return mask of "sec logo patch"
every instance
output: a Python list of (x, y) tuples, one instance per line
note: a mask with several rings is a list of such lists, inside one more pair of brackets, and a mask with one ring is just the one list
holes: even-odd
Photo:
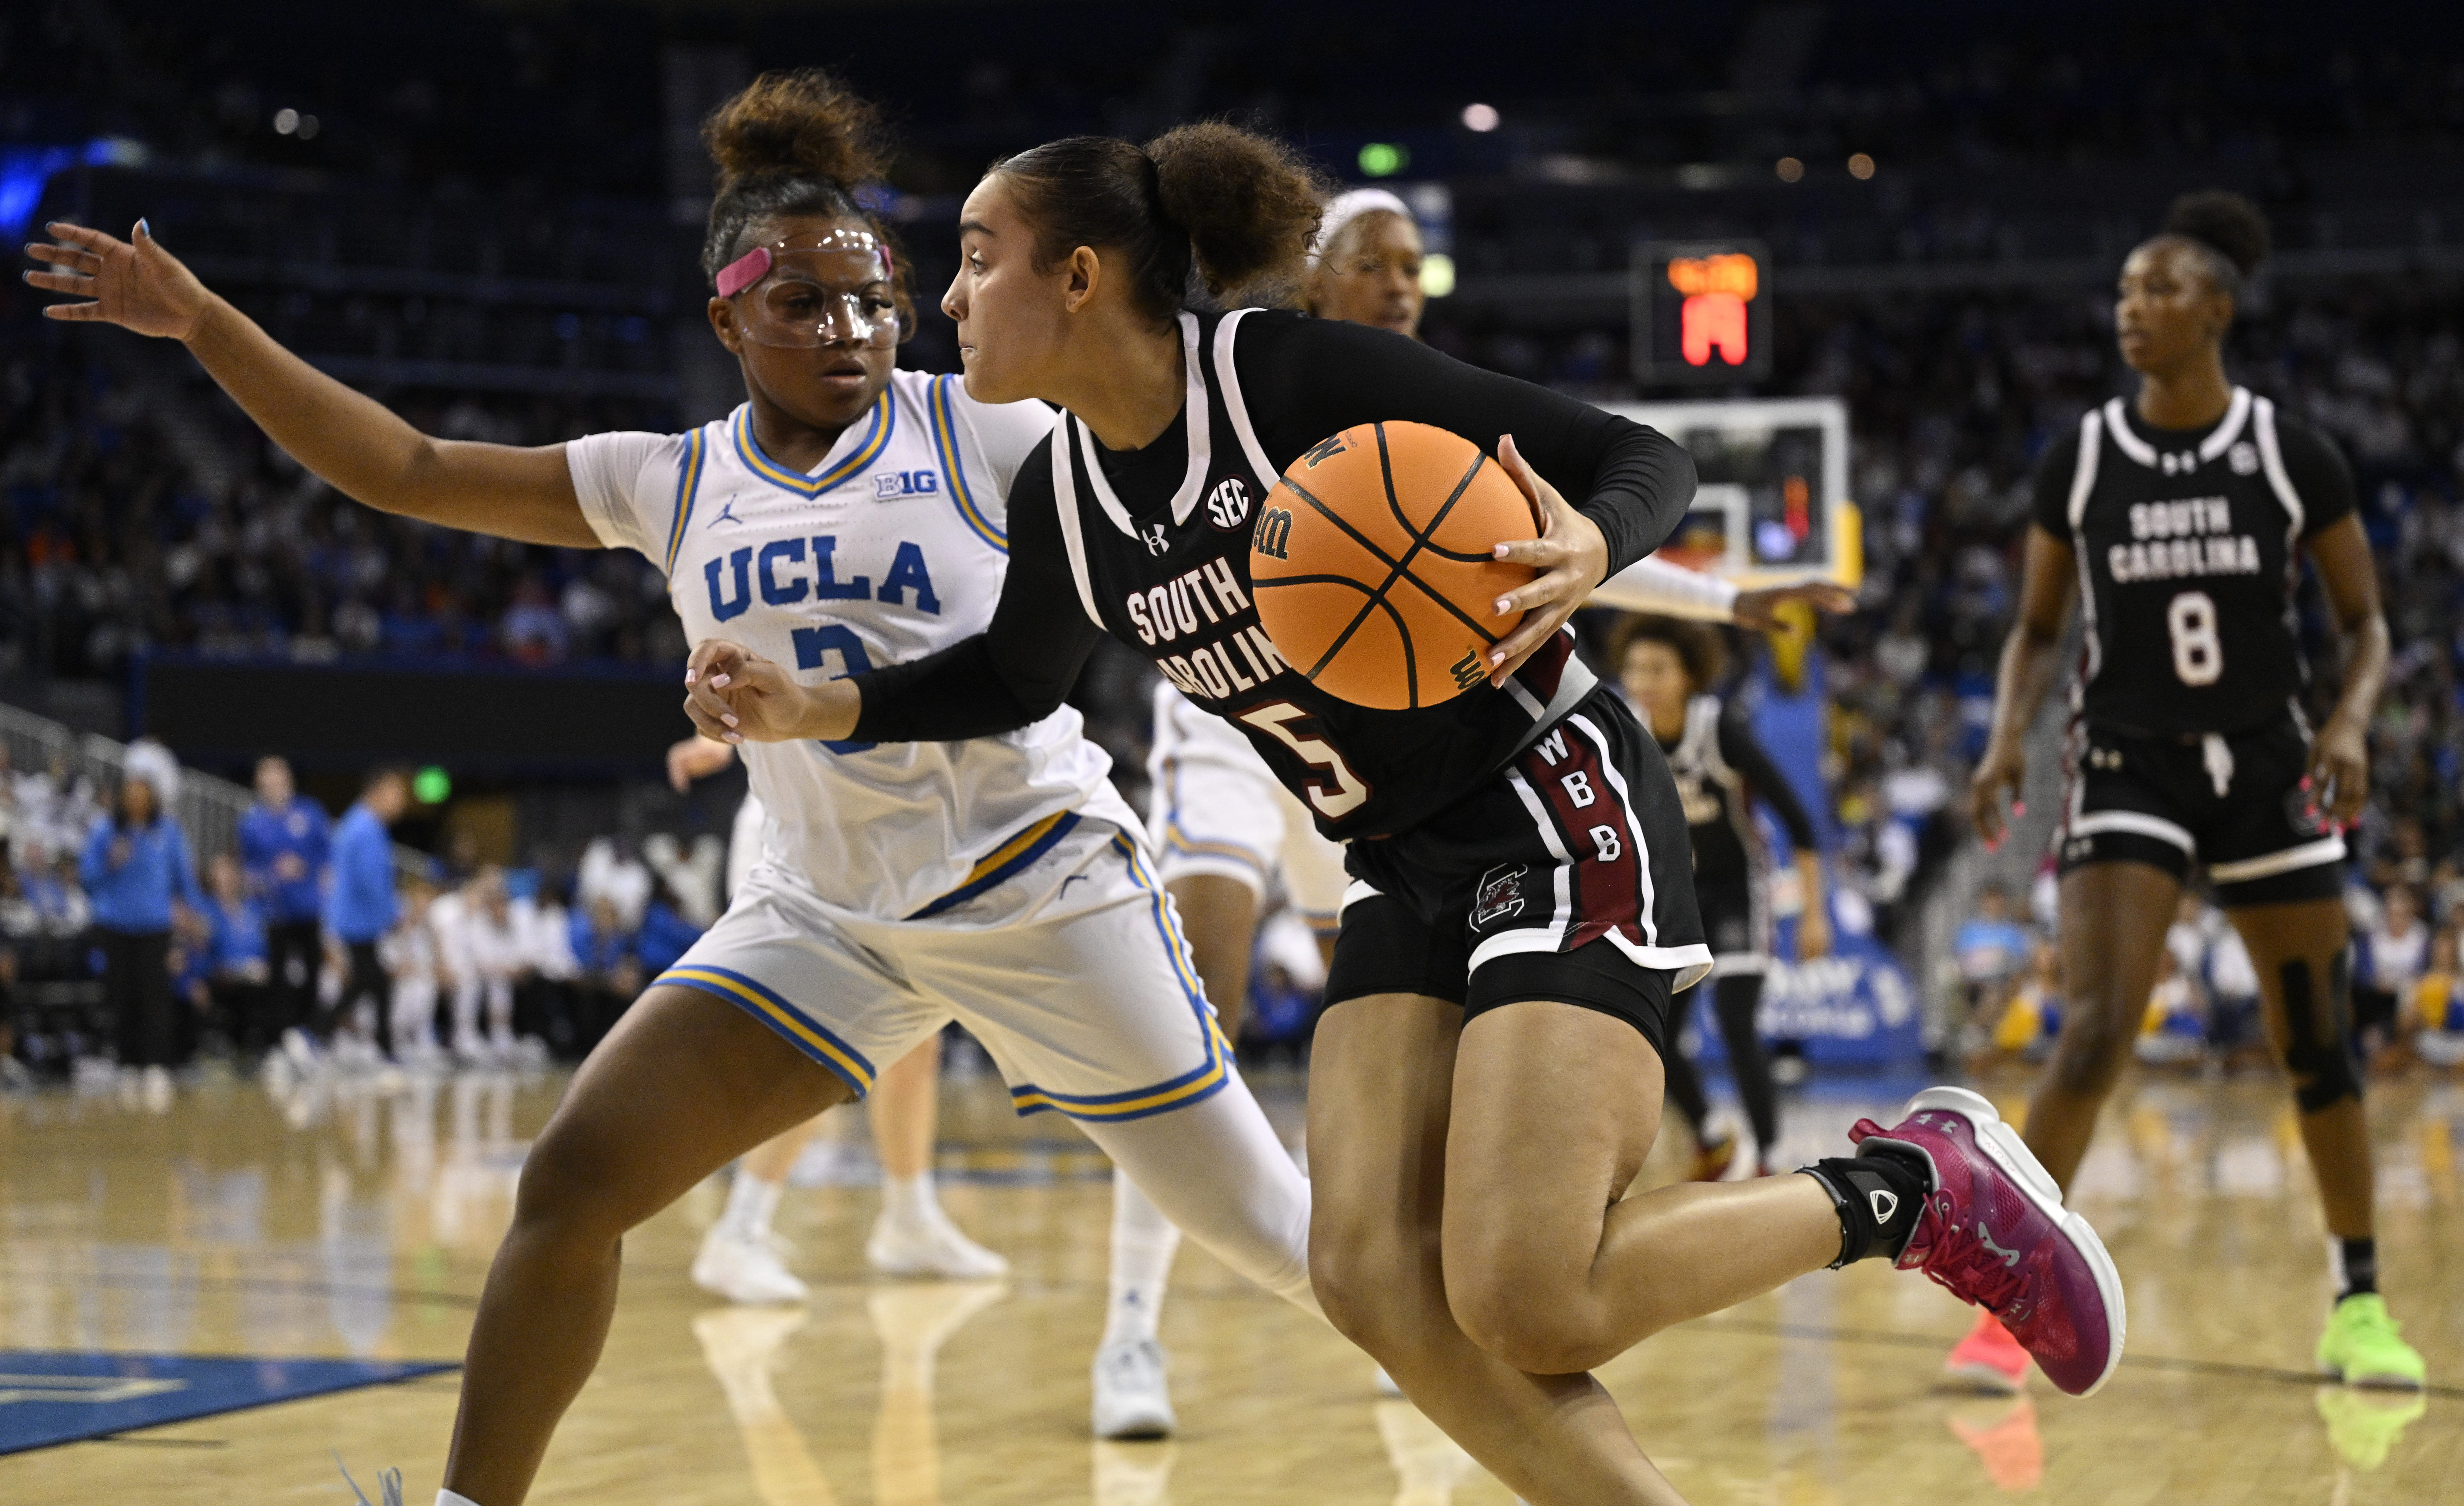
[(1237, 530), (1246, 522), (1250, 509), (1250, 496), (1245, 483), (1240, 477), (1227, 477), (1214, 488), (1206, 500), (1206, 510), (1210, 522), (1217, 530), (1226, 532)]

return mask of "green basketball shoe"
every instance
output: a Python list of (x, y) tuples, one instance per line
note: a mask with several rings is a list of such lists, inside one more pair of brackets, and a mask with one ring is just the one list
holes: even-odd
[(2349, 1296), (2335, 1304), (2316, 1350), (2320, 1370), (2354, 1386), (2408, 1389), (2422, 1389), (2426, 1381), (2426, 1366), (2420, 1353), (2401, 1340), (2398, 1323), (2389, 1316), (2383, 1299), (2373, 1292)]

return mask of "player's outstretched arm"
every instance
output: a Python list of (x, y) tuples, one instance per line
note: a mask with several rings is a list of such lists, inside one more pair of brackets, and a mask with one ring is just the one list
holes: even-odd
[(1978, 831), (1989, 846), (1997, 845), (2007, 831), (2007, 810), (2023, 792), (2026, 734), (2057, 671), (2060, 637), (2074, 586), (2074, 552), (2070, 544), (2036, 526), (2028, 533), (2017, 618), (2001, 654), (1989, 744), (1970, 779), (1971, 813)]
[(561, 446), (527, 447), (436, 440), (421, 433), (383, 405), (312, 367), (209, 289), (153, 238), (141, 219), (128, 241), (62, 221), (46, 226), (57, 244), (28, 246), (29, 254), (50, 269), (25, 273), (29, 285), (82, 300), (52, 305), (43, 313), (57, 321), (112, 323), (148, 337), (179, 339), (272, 440), (328, 484), (372, 508), (455, 528), (523, 541), (575, 548), (602, 548), (580, 507)]
[(2324, 817), (2341, 827), (2358, 819), (2366, 797), (2368, 775), (2366, 727), (2381, 693), (2390, 652), (2389, 632), (2382, 608), (2376, 569), (2365, 535), (2356, 515), (2349, 513), (2304, 541), (2319, 568), (2324, 594), (2335, 620), (2342, 651), (2343, 682), (2337, 705), (2314, 741), (2308, 773), (2310, 793)]

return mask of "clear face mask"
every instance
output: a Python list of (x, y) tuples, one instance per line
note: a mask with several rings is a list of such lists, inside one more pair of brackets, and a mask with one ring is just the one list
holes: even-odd
[(815, 348), (831, 344), (888, 349), (898, 342), (900, 328), (894, 298), (894, 260), (889, 247), (868, 230), (843, 228), (757, 247), (718, 272), (716, 292), (736, 304), (738, 327), (747, 340), (774, 347)]

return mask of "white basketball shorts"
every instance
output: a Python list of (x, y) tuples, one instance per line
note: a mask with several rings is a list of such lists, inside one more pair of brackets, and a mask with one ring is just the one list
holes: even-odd
[(1148, 764), (1153, 793), (1149, 818), (1160, 850), (1159, 870), (1167, 884), (1189, 874), (1230, 878), (1248, 885), (1263, 905), (1278, 881), (1287, 901), (1318, 935), (1331, 937), (1347, 882), (1342, 846), (1319, 835), (1307, 809), (1271, 773), (1243, 734), (1222, 719), (1199, 709), (1169, 685), (1158, 683), (1155, 696), (1154, 736)]
[(1069, 811), (1035, 824), (997, 850), (963, 885), (914, 919), (884, 919), (834, 909), (773, 863), (757, 864), (725, 913), (657, 982), (702, 990), (744, 1008), (864, 1096), (883, 1069), (955, 1019), (983, 1045), (1002, 1072), (1020, 1114), (1054, 1110), (1081, 1120), (1121, 1122), (1201, 1102), (1231, 1080), (1229, 1056), (1133, 818), (1124, 825)]

